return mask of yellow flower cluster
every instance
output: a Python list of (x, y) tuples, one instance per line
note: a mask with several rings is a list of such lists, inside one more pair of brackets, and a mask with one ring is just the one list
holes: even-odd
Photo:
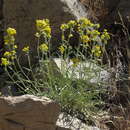
[[(82, 18), (76, 21), (72, 20), (65, 24), (62, 24), (60, 28), (62, 31), (62, 40), (63, 44), (65, 44), (67, 40), (68, 43), (71, 37), (73, 37), (73, 32), (78, 33), (80, 42), (81, 42), (81, 46), (85, 49), (83, 50), (87, 49), (88, 53), (89, 51), (91, 56), (91, 54), (94, 56), (100, 57), (104, 46), (103, 43), (107, 43), (107, 42), (110, 38), (110, 36), (106, 29), (102, 32), (99, 31), (100, 25), (101, 24), (96, 24), (92, 23), (89, 19), (85, 18)], [(64, 45), (60, 45), (59, 50), (61, 53), (62, 54), (64, 53), (65, 49)], [(66, 34), (65, 31), (67, 30), (68, 31)], [(70, 32), (69, 35), (68, 32)], [(67, 35), (68, 33), (68, 36), (67, 38)], [(68, 30), (69, 29), (71, 30)]]
[[(91, 31), (92, 33), (92, 29), (94, 26), (93, 22), (92, 24), (91, 21), (86, 18), (82, 18), (78, 20), (78, 24), (77, 31), (79, 34), (82, 42), (85, 43), (86, 43), (90, 40), (93, 40), (90, 38)], [(84, 40), (82, 39), (86, 39), (86, 40)], [(89, 39), (88, 41), (87, 39)], [(86, 35), (87, 35), (87, 36), (86, 37)]]
[(78, 22), (79, 24), (78, 25), (83, 28), (85, 28), (89, 26), (92, 27), (95, 25), (92, 23), (91, 22), (89, 19), (85, 18), (81, 18), (81, 20), (80, 18)]
[(106, 29), (105, 28), (101, 36), (101, 40), (105, 43), (107, 43), (107, 42), (110, 38), (110, 36)]
[(80, 38), (82, 43), (86, 45), (88, 45), (88, 43), (93, 42), (98, 42), (100, 40), (101, 42), (100, 38), (100, 34), (102, 34), (97, 30), (91, 30), (93, 31), (88, 30), (84, 33), (83, 31), (80, 35)]
[(78, 23), (76, 21), (72, 20), (71, 19), (68, 23), (64, 24), (61, 25), (60, 28), (63, 32), (64, 31), (70, 28), (70, 29), (73, 28), (74, 28), (74, 26)]
[(97, 36), (101, 34), (98, 30), (93, 30), (89, 33), (93, 36)]
[(13, 35), (9, 36), (10, 35), (4, 37), (4, 44), (6, 45), (10, 44), (14, 44), (15, 40), (14, 36)]
[(76, 21), (72, 20), (71, 19), (68, 23), (69, 28), (73, 28), (77, 23)]
[(7, 31), (6, 29), (7, 35), (4, 37), (4, 41), (5, 45), (10, 44), (14, 44), (15, 40), (14, 36), (15, 36), (17, 32), (16, 31), (14, 28), (9, 28), (11, 27), (7, 28)]
[[(87, 42), (90, 41), (98, 41), (98, 36), (99, 38), (101, 33), (98, 31), (98, 29), (100, 26), (100, 24), (94, 24), (89, 20), (85, 18), (83, 18), (79, 20), (78, 23), (78, 32), (80, 36), (81, 36), (81, 40), (83, 43), (85, 43)], [(87, 39), (85, 41), (87, 41), (85, 42), (83, 41), (85, 40), (82, 40), (82, 39), (83, 39)]]
[(91, 40), (88, 35), (83, 35), (80, 37), (82, 42), (85, 43), (87, 43), (91, 41)]
[(97, 29), (100, 28), (100, 24), (96, 24), (92, 23), (89, 19), (85, 18), (82, 18), (78, 20), (78, 25), (79, 29), (82, 28), (82, 29), (85, 28), (92, 28), (95, 29), (93, 28)]
[(40, 45), (39, 48), (42, 52), (47, 52), (48, 50), (49, 49), (47, 44), (45, 43), (44, 43)]
[(17, 49), (19, 47), (16, 45), (14, 45), (14, 49)]
[(14, 34), (15, 36), (17, 32), (16, 31), (14, 28), (7, 28), (6, 33), (7, 31), (7, 34), (4, 39), (4, 43), (8, 49), (8, 50), (4, 52), (3, 57), (1, 59), (1, 64), (5, 66), (11, 65), (13, 61), (16, 57), (16, 53), (17, 45), (16, 46), (14, 42), (15, 42)]
[(101, 33), (97, 30), (93, 30), (91, 31), (90, 32), (90, 37), (92, 41), (97, 42), (100, 40), (100, 35)]
[(6, 51), (4, 54), (4, 57), (10, 57), (12, 55), (11, 52)]
[(10, 28), (10, 26), (7, 30), (7, 34), (10, 35), (16, 35), (16, 30), (14, 28)]
[[(14, 50), (10, 51), (6, 51), (3, 55), (3, 60), (2, 65), (6, 66), (11, 64), (12, 60), (14, 60), (16, 57), (16, 51)], [(7, 63), (8, 63), (8, 64), (7, 65)]]
[(101, 48), (102, 47), (98, 45), (94, 45), (96, 46), (93, 46), (92, 50), (92, 54), (94, 54), (94, 56), (99, 57), (100, 57), (102, 53)]
[(70, 27), (66, 24), (62, 24), (60, 27), (61, 30), (64, 31)]
[(51, 37), (51, 29), (50, 24), (48, 19), (44, 19), (42, 20), (36, 20), (36, 27), (38, 31), (38, 33), (36, 33), (36, 35), (37, 37), (41, 35), (42, 34), (49, 38)]
[[(89, 19), (85, 18), (82, 18), (76, 21), (74, 20), (70, 20), (68, 23), (64, 24), (61, 25), (60, 28), (62, 32), (62, 45), (58, 48), (61, 54), (63, 55), (67, 47), (72, 49), (69, 50), (72, 51), (73, 51), (71, 46), (67, 46), (70, 44), (68, 44), (71, 39), (69, 38), (73, 37), (73, 33), (78, 34), (81, 45), (78, 46), (80, 51), (80, 46), (82, 46), (84, 50), (87, 49), (88, 52), (91, 52), (91, 54), (98, 57), (101, 56), (102, 51), (104, 46), (103, 43), (107, 43), (107, 42), (110, 38), (110, 36), (106, 29), (102, 32), (99, 31), (100, 25), (101, 24), (96, 24), (92, 23)], [(40, 40), (43, 39), (45, 40), (44, 43), (43, 43), (38, 46), (38, 50), (42, 51), (43, 52), (48, 52), (49, 48), (49, 47), (48, 43), (50, 42), (51, 34), (51, 30), (50, 23), (48, 19), (39, 20), (41, 19), (37, 20), (36, 21), (36, 26), (37, 30), (36, 37), (40, 38), (39, 39), (39, 41), (41, 42)], [(4, 39), (5, 43), (5, 44), (9, 50), (5, 52), (3, 56), (3, 60), (2, 64), (7, 66), (8, 62), (10, 62), (10, 60), (12, 60), (16, 58), (16, 53), (17, 45), (15, 45), (15, 36), (17, 32), (16, 31), (14, 28), (9, 28), (6, 30), (7, 34)], [(29, 51), (29, 46), (25, 46), (22, 50), (23, 52), (28, 53)], [(74, 59), (71, 59), (74, 64), (77, 64), (79, 61), (80, 60), (76, 58), (72, 58)], [(67, 33), (64, 32), (67, 30)], [(41, 37), (42, 36), (44, 37)]]
[(25, 46), (22, 50), (23, 52), (28, 53), (29, 51), (29, 46)]
[(10, 63), (8, 59), (6, 58), (1, 58), (1, 64), (5, 66), (8, 66)]

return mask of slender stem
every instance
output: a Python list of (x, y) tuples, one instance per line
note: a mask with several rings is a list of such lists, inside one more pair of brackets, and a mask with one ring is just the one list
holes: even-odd
[(5, 71), (6, 71), (10, 79), (18, 86), (20, 86), (18, 87), (24, 90), (21, 86), (22, 85), (19, 85), (16, 81), (10, 74), (7, 68), (8, 67), (5, 67)]
[[(40, 37), (38, 37), (38, 41), (37, 50), (38, 58), (40, 57), (39, 47), (40, 43)], [(38, 59), (38, 60), (39, 60), (40, 59)]]

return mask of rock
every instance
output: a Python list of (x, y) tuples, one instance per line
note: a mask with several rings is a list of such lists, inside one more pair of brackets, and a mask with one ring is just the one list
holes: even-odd
[(59, 105), (51, 100), (45, 97), (40, 98), (30, 95), (22, 95), (24, 96), (14, 97), (0, 97), (0, 130), (55, 130), (56, 128), (56, 121), (58, 117), (60, 109)]
[(72, 130), (68, 128), (59, 127), (58, 126), (56, 130)]
[(57, 125), (63, 127), (67, 129), (67, 128), (73, 130), (100, 130), (98, 127), (94, 126), (88, 126), (88, 125), (83, 123), (78, 119), (69, 115), (67, 115), (63, 113), (62, 112), (59, 116), (59, 119), (57, 121)]
[(52, 31), (52, 35), (53, 37), (52, 42), (53, 42), (52, 46), (57, 46), (58, 42), (59, 44), (59, 39), (60, 31), (59, 26), (63, 23), (68, 22), (68, 21), (73, 19), (77, 19), (81, 17), (86, 17), (87, 15), (85, 11), (85, 8), (76, 0), (51, 0), (25, 0), (15, 0), (9, 1), (11, 0), (5, 0), (3, 4), (3, 11), (5, 28), (10, 27), (12, 27), (16, 29), (17, 31), (17, 35), (16, 42), (18, 43), (19, 49), (24, 48), (22, 47), (26, 44), (28, 44), (32, 47), (30, 48), (35, 48), (37, 41), (34, 35), (36, 31), (35, 24), (35, 20), (38, 19), (49, 19), (51, 23)]
[[(66, 71), (68, 75), (66, 75), (70, 78), (81, 79), (91, 83), (96, 83), (100, 81), (105, 81), (103, 82), (107, 81), (106, 82), (108, 81), (110, 77), (110, 73), (106, 70), (95, 64), (89, 61), (81, 61), (77, 66), (73, 67), (73, 62), (71, 60), (67, 59), (65, 60), (67, 61), (60, 59), (62, 58), (55, 58), (53, 59), (54, 63), (52, 61), (53, 66), (55, 63), (55, 67), (52, 67), (59, 72), (59, 70), (64, 77), (63, 73), (64, 74), (66, 74)], [(90, 77), (91, 74), (91, 79)]]

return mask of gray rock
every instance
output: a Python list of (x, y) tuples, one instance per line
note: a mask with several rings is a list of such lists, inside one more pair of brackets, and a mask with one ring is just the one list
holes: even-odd
[(65, 76), (63, 75), (67, 72), (69, 78), (81, 79), (91, 83), (97, 83), (101, 81), (108, 82), (110, 78), (110, 73), (106, 70), (95, 64), (91, 62), (86, 60), (85, 62), (81, 62), (75, 67), (73, 67), (73, 65), (72, 61), (71, 61), (68, 59), (66, 59), (66, 61), (59, 58), (54, 58), (53, 61), (54, 61), (53, 66), (55, 62), (55, 67), (54, 67), (57, 71), (58, 72), (60, 71), (63, 76)]
[(62, 112), (59, 116), (59, 119), (57, 121), (57, 125), (59, 126), (73, 130), (101, 130), (99, 128), (95, 126), (96, 127), (92, 126), (89, 126), (83, 123), (78, 119), (69, 115), (67, 115), (63, 113)]

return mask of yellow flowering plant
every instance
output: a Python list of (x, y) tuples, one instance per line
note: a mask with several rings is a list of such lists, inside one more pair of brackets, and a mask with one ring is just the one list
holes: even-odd
[[(36, 27), (37, 31), (35, 35), (38, 39), (37, 49), (38, 57), (40, 56), (40, 51), (48, 52), (47, 51), (49, 50), (50, 44), (51, 34), (51, 30), (50, 23), (48, 19), (39, 20), (41, 19), (37, 20), (36, 21)], [(41, 39), (44, 39), (45, 43), (46, 43), (49, 45), (41, 44)]]
[[(15, 43), (16, 30), (12, 28), (7, 28), (7, 34), (5, 37), (5, 45), (7, 49), (4, 53), (1, 61), (1, 65), (5, 66), (7, 72), (9, 76), (13, 81), (19, 88), (25, 88), (21, 89), (26, 93), (33, 94), (39, 96), (46, 96), (59, 102), (63, 110), (66, 110), (69, 114), (71, 112), (77, 116), (79, 116), (82, 112), (85, 117), (86, 122), (87, 121), (87, 117), (90, 113), (94, 113), (98, 108), (95, 106), (102, 104), (100, 101), (100, 93), (102, 93), (100, 80), (95, 83), (90, 82), (92, 79), (99, 76), (99, 67), (94, 67), (98, 65), (99, 65), (99, 60), (102, 56), (104, 49), (105, 45), (110, 38), (109, 34), (106, 30), (100, 31), (100, 25), (92, 23), (89, 19), (84, 18), (77, 20), (72, 20), (67, 23), (65, 23), (60, 26), (61, 34), (61, 40), (58, 47), (55, 51), (55, 55), (51, 52), (51, 30), (50, 23), (48, 19), (40, 19), (36, 20), (36, 33), (35, 35), (37, 39), (37, 52), (36, 56), (37, 60), (37, 65), (32, 65), (30, 56), (31, 54), (31, 50), (29, 46), (25, 46), (22, 50), (27, 57), (28, 61), (29, 67), (22, 67), (19, 62), (19, 58), (17, 55), (17, 51), (18, 47)], [(70, 44), (71, 40), (75, 39), (75, 33), (77, 37), (73, 45)], [(59, 57), (58, 65), (55, 60), (55, 56)], [(8, 71), (8, 67), (13, 73), (13, 77)], [(89, 65), (85, 62), (91, 62)], [(37, 66), (34, 69), (33, 66)], [(97, 64), (93, 67), (92, 65)], [(95, 74), (93, 77), (93, 73)]]
[(16, 53), (17, 45), (15, 43), (15, 36), (17, 32), (16, 31), (14, 28), (9, 28), (11, 27), (7, 28), (5, 37), (4, 38), (4, 44), (6, 49), (4, 53), (2, 58), (1, 59), (1, 64), (7, 67), (8, 66), (12, 65), (13, 64), (15, 59), (16, 59)]

